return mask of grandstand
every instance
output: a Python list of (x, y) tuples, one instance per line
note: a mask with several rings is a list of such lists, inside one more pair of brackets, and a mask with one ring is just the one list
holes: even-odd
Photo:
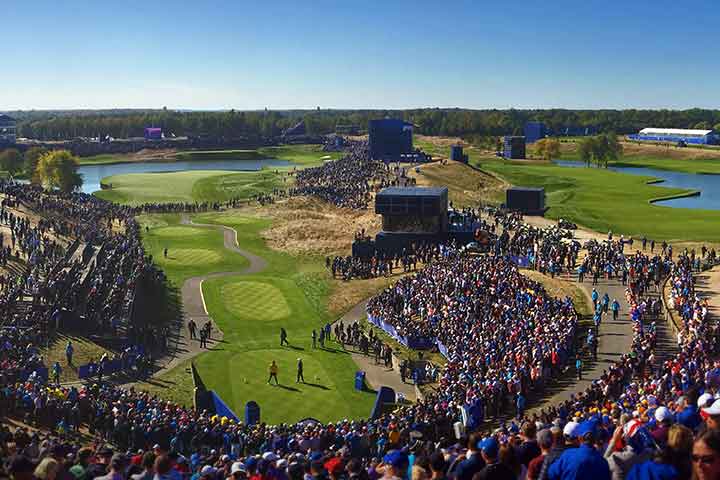
[(720, 144), (720, 134), (713, 132), (713, 130), (687, 129), (665, 128), (644, 128), (637, 134), (628, 135), (629, 140), (666, 142), (692, 144), (713, 145)]

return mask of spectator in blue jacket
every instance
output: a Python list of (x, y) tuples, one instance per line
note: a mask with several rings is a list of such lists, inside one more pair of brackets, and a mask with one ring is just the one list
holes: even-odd
[(468, 446), (469, 450), (466, 459), (461, 462), (457, 467), (455, 471), (455, 478), (458, 480), (471, 480), (474, 475), (485, 467), (485, 462), (481, 456), (480, 451), (482, 438), (478, 433), (474, 433), (469, 436)]
[(597, 420), (588, 420), (581, 423), (576, 432), (582, 443), (580, 447), (566, 450), (549, 468), (548, 475), (548, 480), (610, 480), (611, 476), (608, 463), (602, 455), (593, 447), (597, 428)]
[(668, 441), (666, 447), (659, 452), (654, 459), (634, 465), (627, 476), (627, 480), (667, 480), (691, 478), (692, 473), (691, 469), (690, 458), (693, 447), (693, 432), (687, 427), (680, 425), (673, 425), (668, 432)]

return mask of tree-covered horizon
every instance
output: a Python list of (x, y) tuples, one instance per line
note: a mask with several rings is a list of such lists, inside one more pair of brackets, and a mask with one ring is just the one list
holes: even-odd
[(7, 113), (18, 120), (18, 136), (42, 140), (67, 140), (79, 137), (110, 136), (116, 138), (142, 137), (146, 127), (161, 127), (166, 135), (187, 136), (208, 136), (217, 138), (272, 137), (280, 135), (285, 129), (304, 119), (308, 135), (317, 135), (333, 133), (337, 125), (354, 125), (365, 131), (369, 120), (388, 117), (401, 118), (416, 125), (416, 133), (428, 135), (470, 137), (521, 134), (527, 121), (541, 121), (554, 131), (567, 127), (595, 127), (600, 132), (633, 133), (645, 127), (720, 129), (720, 110), (695, 109), (683, 110), (646, 110), (628, 109), (624, 110), (538, 109), (477, 110), (454, 108), (425, 108), (402, 110), (322, 110), (210, 111), (134, 110), (128, 109), (100, 110), (17, 111)]

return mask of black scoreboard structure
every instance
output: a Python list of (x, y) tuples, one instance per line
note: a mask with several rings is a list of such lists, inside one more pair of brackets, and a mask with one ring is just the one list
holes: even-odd
[(385, 251), (397, 251), (414, 242), (433, 241), (441, 241), (448, 236), (448, 187), (435, 188), (423, 187), (404, 188), (400, 187), (388, 187), (377, 193), (375, 200), (375, 213), (382, 216), (382, 230), (376, 237), (376, 248)]
[(544, 215), (545, 209), (545, 192), (544, 188), (526, 187), (513, 187), (506, 190), (506, 207), (512, 210), (516, 210), (528, 215)]
[(413, 125), (401, 119), (380, 119), (376, 120), (370, 120), (368, 125), (370, 155), (372, 159), (385, 161), (386, 163), (400, 161), (403, 156), (413, 153)]

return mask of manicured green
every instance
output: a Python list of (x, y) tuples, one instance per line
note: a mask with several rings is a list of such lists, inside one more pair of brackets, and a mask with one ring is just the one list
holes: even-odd
[[(195, 357), (194, 362), (206, 386), (216, 391), (231, 408), (241, 417), (246, 401), (255, 400), (261, 407), (262, 420), (272, 423), (295, 421), (312, 416), (323, 421), (368, 417), (375, 397), (372, 392), (358, 392), (354, 390), (354, 374), (357, 368), (350, 355), (334, 342), (329, 342), (326, 350), (312, 348), (311, 331), (332, 320), (325, 309), (330, 289), (320, 257), (296, 257), (269, 249), (259, 233), (270, 225), (268, 220), (245, 217), (231, 211), (194, 216), (195, 222), (223, 224), (236, 229), (240, 247), (262, 257), (269, 263), (265, 271), (250, 275), (236, 275), (207, 280), (203, 284), (203, 293), (208, 311), (224, 333), (224, 340), (210, 351)], [(150, 229), (144, 233), (145, 244), (174, 284), (181, 285), (185, 278), (215, 271), (241, 270), (246, 264), (243, 257), (221, 248), (223, 236), (218, 231), (178, 225), (178, 216), (166, 215), (141, 216), (142, 224)], [(187, 387), (187, 362), (160, 377), (150, 390), (189, 405), (192, 388)], [(267, 385), (268, 367), (273, 359), (279, 364), (280, 387)], [(306, 384), (295, 384), (295, 370), (298, 356), (304, 361)], [(279, 347), (280, 326), (287, 330), (291, 347)], [(209, 263), (201, 263), (196, 259), (206, 254), (206, 250), (221, 255), (222, 259), (211, 258)], [(162, 249), (168, 246), (168, 260), (162, 258)]]
[(597, 168), (570, 168), (547, 164), (531, 164), (524, 162), (486, 161), (482, 162), (482, 168), (500, 176), (514, 185), (544, 187), (546, 191), (546, 205), (550, 207), (546, 215), (551, 218), (565, 218), (594, 230), (602, 232), (611, 231), (628, 236), (646, 235), (659, 240), (676, 240), (716, 241), (720, 236), (720, 212), (709, 210), (681, 209), (650, 204), (651, 200), (686, 194), (690, 191), (647, 184), (653, 178), (620, 173)]
[[(231, 271), (242, 270), (248, 266), (248, 261), (243, 257), (224, 248), (222, 233), (211, 229), (180, 224), (180, 215), (153, 215), (140, 215), (138, 219), (143, 229), (143, 242), (148, 252), (152, 255), (155, 262), (165, 273), (171, 282), (179, 287), (185, 279), (192, 276), (208, 274), (217, 271)], [(168, 257), (164, 256), (164, 248), (168, 248)]]

